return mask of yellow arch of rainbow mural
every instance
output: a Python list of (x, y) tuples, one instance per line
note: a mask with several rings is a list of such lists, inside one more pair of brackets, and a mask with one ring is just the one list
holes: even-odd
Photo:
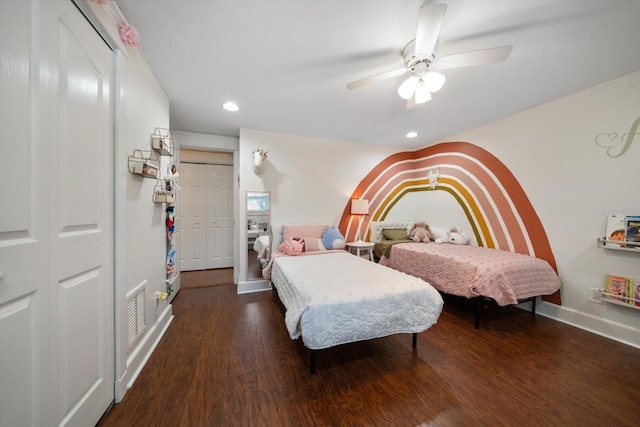
[[(557, 266), (545, 230), (523, 189), (506, 166), (486, 150), (467, 142), (449, 142), (438, 144), (414, 151), (397, 153), (388, 157), (378, 164), (358, 185), (350, 198), (369, 199), (370, 215), (362, 219), (361, 230), (369, 230), (369, 221), (383, 221), (391, 209), (406, 193), (417, 191), (431, 191), (427, 177), (429, 169), (433, 166), (438, 166), (440, 174), (436, 191), (446, 191), (454, 197), (463, 209), (470, 224), (479, 246), (501, 249), (530, 255), (546, 260), (557, 272)], [(350, 200), (343, 211), (339, 228), (349, 242), (355, 239), (358, 217), (350, 215)], [(560, 291), (548, 296), (543, 296), (543, 300), (561, 305)]]

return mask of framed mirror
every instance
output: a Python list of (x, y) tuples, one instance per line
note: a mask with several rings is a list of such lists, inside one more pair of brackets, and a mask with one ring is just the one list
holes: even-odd
[(262, 274), (262, 270), (269, 260), (270, 250), (269, 232), (270, 222), (270, 192), (246, 192), (246, 199), (247, 221), (246, 227), (247, 235), (247, 281), (259, 280), (263, 280)]

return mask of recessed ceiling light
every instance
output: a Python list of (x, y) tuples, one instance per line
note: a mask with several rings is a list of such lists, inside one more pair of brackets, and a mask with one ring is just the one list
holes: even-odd
[(406, 138), (414, 138), (418, 136), (418, 134), (417, 133), (412, 131), (413, 132), (410, 132), (406, 134)]
[(239, 106), (236, 104), (232, 102), (227, 102), (222, 105), (225, 110), (235, 112), (239, 110)]

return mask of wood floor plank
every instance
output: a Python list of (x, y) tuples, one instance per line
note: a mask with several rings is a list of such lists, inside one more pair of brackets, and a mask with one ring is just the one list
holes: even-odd
[(309, 375), (309, 351), (298, 341), (291, 340), (284, 324), (284, 312), (273, 292), (237, 295), (234, 284), (181, 290), (173, 301), (174, 320), (124, 400), (106, 413), (98, 426), (354, 426), (640, 426), (640, 350), (540, 316), (533, 317), (527, 312), (514, 308), (484, 311), (479, 331), (473, 328), (473, 311), (461, 305), (447, 303), (438, 323), (418, 336), (417, 349), (411, 348), (411, 334), (404, 334), (318, 351), (317, 374)]

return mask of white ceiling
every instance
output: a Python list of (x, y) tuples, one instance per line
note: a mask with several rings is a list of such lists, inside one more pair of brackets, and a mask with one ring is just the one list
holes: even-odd
[[(505, 63), (445, 70), (446, 84), (429, 102), (409, 111), (395, 90), (407, 75), (348, 91), (346, 83), (403, 66), (400, 50), (415, 37), (419, 7), (425, 2), (415, 0), (115, 0), (126, 18), (140, 33), (140, 49), (171, 100), (171, 129), (235, 136), (244, 128), (413, 149), (429, 145), (442, 139), (615, 78), (640, 70), (640, 0), (450, 0), (440, 35), (438, 56), (511, 44), (514, 50)], [(220, 107), (228, 99), (240, 104), (241, 111), (231, 114)], [(410, 129), (419, 133), (417, 138), (407, 140), (404, 136)]]

